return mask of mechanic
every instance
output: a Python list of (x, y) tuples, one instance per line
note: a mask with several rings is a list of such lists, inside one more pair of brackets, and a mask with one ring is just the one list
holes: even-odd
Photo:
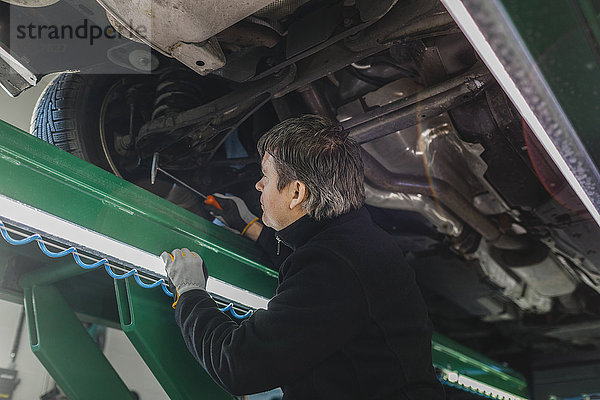
[(416, 284), (413, 271), (404, 261), (402, 251), (394, 239), (374, 224), (364, 206), (364, 175), (359, 146), (340, 128), (317, 116), (304, 116), (283, 121), (260, 138), (258, 145), (263, 175), (255, 187), (261, 192), (262, 224), (251, 214), (242, 200), (231, 196), (216, 195), (223, 209), (219, 216), (231, 227), (254, 240), (281, 261), (284, 246), (290, 248), (280, 266), (277, 294), (269, 301), (267, 310), (257, 309), (251, 317), (238, 324), (222, 312), (205, 290), (206, 281), (205, 266), (199, 255), (183, 248), (162, 254), (168, 276), (179, 293), (175, 312), (177, 321), (189, 350), (218, 384), (234, 395), (251, 394), (281, 387), (286, 400), (307, 399), (390, 399), (435, 400), (444, 398), (444, 393), (432, 367), (431, 350), (431, 326), (424, 301)]

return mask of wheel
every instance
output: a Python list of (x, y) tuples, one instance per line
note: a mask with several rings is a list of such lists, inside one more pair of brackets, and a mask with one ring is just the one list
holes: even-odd
[[(94, 164), (120, 177), (135, 183), (149, 175), (152, 150), (142, 160), (137, 134), (144, 124), (170, 110), (177, 110), (198, 105), (198, 101), (191, 98), (180, 88), (173, 89), (174, 84), (182, 84), (176, 80), (163, 82), (160, 87), (168, 87), (169, 92), (157, 97), (157, 76), (149, 75), (99, 75), (64, 73), (55, 78), (41, 95), (34, 111), (30, 130), (33, 135), (70, 153)], [(195, 165), (189, 162), (181, 168), (189, 170)], [(155, 143), (160, 148), (160, 141)], [(187, 87), (193, 86), (190, 82)]]
[[(97, 75), (66, 73), (61, 74), (51, 81), (39, 98), (32, 117), (31, 134), (45, 141), (193, 212), (204, 215), (199, 198), (180, 185), (175, 185), (172, 179), (160, 174), (155, 182), (151, 184), (152, 156), (143, 158), (136, 145), (141, 127), (167, 110), (181, 110), (201, 104), (205, 99), (201, 96), (203, 89), (185, 78), (190, 74), (175, 69), (158, 76), (141, 76)], [(245, 169), (234, 168), (227, 164), (216, 166), (204, 165), (201, 169), (191, 160), (175, 153), (169, 158), (175, 161), (161, 167), (171, 169), (172, 173), (191, 186), (197, 188), (203, 192), (226, 191), (235, 186), (249, 187), (253, 193), (258, 169), (251, 165)], [(174, 146), (175, 150), (186, 150), (186, 146)], [(157, 90), (163, 90), (164, 94), (157, 97)], [(161, 148), (161, 142), (156, 140), (157, 149)], [(188, 82), (187, 86), (182, 87), (181, 82)]]
[[(154, 82), (150, 79), (127, 77), (116, 75), (93, 75), (65, 73), (54, 78), (40, 96), (33, 113), (30, 131), (32, 135), (108, 171), (193, 212), (202, 214), (200, 203), (190, 192), (160, 177), (152, 185), (150, 181), (150, 165), (141, 161), (133, 148), (132, 132), (140, 126), (149, 118), (152, 102), (140, 102), (139, 98), (149, 98), (147, 90), (154, 91)], [(127, 97), (133, 87), (142, 93), (135, 98)]]
[(107, 151), (103, 148), (99, 125), (101, 108), (104, 100), (110, 89), (119, 81), (120, 77), (116, 75), (86, 75), (71, 73), (63, 73), (54, 78), (38, 99), (32, 118), (30, 130), (31, 134), (76, 156), (92, 163), (110, 172), (116, 173), (111, 170)]

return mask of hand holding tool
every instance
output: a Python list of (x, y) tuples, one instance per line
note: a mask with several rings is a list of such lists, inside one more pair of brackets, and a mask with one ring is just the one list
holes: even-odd
[(224, 195), (216, 192), (214, 195), (218, 199), (218, 203), (222, 207), (218, 208), (213, 206), (205, 202), (208, 207), (206, 207), (210, 213), (222, 222), (232, 231), (243, 236), (249, 226), (258, 221), (258, 217), (251, 212), (244, 201), (238, 197), (230, 195)]

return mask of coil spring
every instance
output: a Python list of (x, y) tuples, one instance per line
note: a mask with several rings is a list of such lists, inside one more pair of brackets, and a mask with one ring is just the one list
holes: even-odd
[(159, 76), (155, 94), (156, 94), (155, 100), (153, 105), (152, 120), (162, 117), (178, 113), (202, 104), (204, 99), (201, 89), (197, 83), (199, 77), (190, 71), (177, 69), (167, 71)]

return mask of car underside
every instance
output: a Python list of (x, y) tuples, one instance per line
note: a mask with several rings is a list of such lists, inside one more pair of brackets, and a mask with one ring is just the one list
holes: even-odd
[[(600, 255), (596, 249), (600, 237), (596, 223), (528, 125), (442, 3), (432, 0), (325, 1), (313, 0), (252, 1), (231, 9), (217, 2), (180, 0), (153, 3), (148, 13), (142, 1), (124, 2), (101, 0), (84, 5), (99, 25), (113, 26), (124, 41), (113, 47), (109, 39), (100, 39), (94, 56), (53, 61), (43, 73), (60, 72), (42, 95), (33, 116), (31, 133), (210, 220), (198, 193), (230, 193), (243, 198), (255, 214), (260, 215), (259, 193), (253, 188), (260, 175), (260, 162), (255, 145), (260, 135), (280, 121), (305, 114), (319, 114), (342, 125), (362, 147), (367, 207), (376, 223), (396, 238), (417, 276), (436, 331), (523, 372), (547, 356), (600, 350)], [(29, 7), (11, 6), (11, 20), (44, 20), (45, 16), (83, 13), (70, 2), (43, 4), (23, 0)], [(29, 71), (41, 71), (48, 60), (23, 45)], [(2, 84), (17, 94), (29, 84), (3, 76)], [(158, 163), (158, 173), (152, 176), (153, 162)], [(150, 24), (149, 35), (138, 28)], [(60, 28), (61, 20), (51, 23)]]

